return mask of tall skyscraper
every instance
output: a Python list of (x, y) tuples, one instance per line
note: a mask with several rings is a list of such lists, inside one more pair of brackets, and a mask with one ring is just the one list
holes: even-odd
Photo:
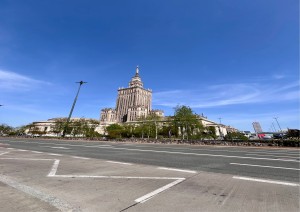
[(164, 115), (162, 110), (152, 110), (152, 90), (143, 88), (143, 83), (139, 74), (139, 68), (137, 65), (135, 74), (132, 78), (129, 84), (128, 88), (118, 88), (118, 95), (116, 103), (116, 109), (109, 108), (105, 108), (101, 110), (101, 115), (100, 122), (105, 123), (111, 123), (115, 122), (119, 123), (126, 122), (135, 121), (142, 117), (146, 117), (150, 114), (154, 114), (160, 116)]
[(255, 132), (258, 133), (259, 133), (263, 132), (261, 126), (259, 122), (253, 122), (252, 124)]
[(142, 81), (139, 75), (139, 67), (137, 67), (136, 70), (135, 76), (133, 77), (129, 83), (129, 87), (127, 88), (122, 88), (118, 89), (118, 96), (117, 100), (116, 105), (117, 122), (123, 122), (136, 120), (137, 118), (142, 116), (146, 117), (149, 112), (151, 111), (152, 91), (149, 89), (145, 89), (144, 90)]

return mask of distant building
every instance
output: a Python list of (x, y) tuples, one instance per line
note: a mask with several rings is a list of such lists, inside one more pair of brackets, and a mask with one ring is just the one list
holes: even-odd
[(139, 67), (137, 67), (136, 72), (134, 76), (129, 83), (129, 88), (118, 88), (118, 95), (116, 103), (116, 109), (110, 108), (105, 108), (101, 110), (100, 124), (105, 125), (109, 125), (113, 123), (120, 123), (137, 121), (140, 117), (146, 117), (151, 114), (154, 114), (158, 116), (163, 117), (165, 113), (161, 110), (152, 110), (152, 90), (143, 88), (143, 83), (139, 74)]
[(258, 133), (264, 132), (263, 131), (259, 122), (253, 122), (252, 124), (255, 132)]
[[(152, 90), (143, 88), (143, 83), (139, 74), (139, 67), (137, 67), (135, 74), (132, 78), (129, 84), (128, 88), (118, 88), (118, 96), (116, 102), (116, 108), (105, 108), (101, 110), (100, 119), (100, 124), (95, 130), (101, 134), (106, 134), (106, 127), (110, 125), (115, 123), (122, 124), (128, 124), (139, 125), (141, 122), (141, 118), (145, 118), (150, 115), (154, 115), (160, 117), (160, 120), (156, 122), (159, 127), (166, 125), (173, 117), (164, 117), (164, 110), (152, 110)], [(202, 115), (197, 118), (203, 125), (205, 128), (210, 126), (215, 127), (216, 131), (216, 135), (220, 137), (224, 137), (227, 133), (227, 129), (234, 131), (237, 130), (231, 127), (223, 125), (209, 120)]]
[[(53, 137), (61, 136), (62, 132), (62, 127), (61, 129), (57, 129), (58, 124), (59, 122), (61, 126), (64, 126), (67, 119), (68, 118), (52, 118), (45, 121), (38, 121), (31, 123), (33, 124), (28, 125), (29, 127), (25, 131), (26, 134), (29, 135), (40, 134), (38, 135)], [(98, 126), (99, 121), (95, 119), (87, 118), (77, 118), (75, 117), (70, 119), (70, 123), (69, 126), (72, 126), (72, 122), (81, 121), (85, 121), (89, 123), (89, 125), (94, 125), (97, 123)]]

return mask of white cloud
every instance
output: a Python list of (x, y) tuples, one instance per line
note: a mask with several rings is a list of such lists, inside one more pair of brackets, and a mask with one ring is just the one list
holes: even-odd
[(274, 84), (268, 83), (260, 84), (254, 83), (224, 84), (211, 86), (193, 90), (178, 90), (158, 92), (153, 94), (153, 103), (157, 105), (173, 107), (179, 104), (182, 105), (188, 105), (193, 108), (204, 108), (231, 105), (254, 103), (268, 103), (276, 101), (289, 100), (297, 100), (299, 97), (299, 82), (294, 82), (287, 85)]
[(0, 70), (0, 89), (3, 91), (27, 91), (32, 89), (39, 85), (45, 84), (49, 84), (48, 82), (40, 81), (14, 72), (8, 71)]
[(273, 78), (278, 80), (281, 79), (285, 78), (285, 75), (281, 74), (276, 74), (272, 76)]

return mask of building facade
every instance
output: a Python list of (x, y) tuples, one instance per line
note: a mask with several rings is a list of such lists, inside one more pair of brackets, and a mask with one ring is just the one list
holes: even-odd
[[(106, 134), (106, 128), (110, 125), (115, 123), (124, 124), (130, 124), (137, 125), (141, 124), (141, 118), (145, 118), (150, 115), (160, 117), (159, 121), (154, 122), (160, 127), (168, 124), (173, 117), (164, 117), (164, 110), (152, 110), (152, 89), (145, 89), (139, 73), (139, 67), (137, 67), (134, 75), (129, 83), (128, 88), (118, 88), (118, 96), (116, 102), (116, 108), (105, 108), (101, 110), (100, 120), (100, 124), (95, 130), (101, 134)], [(215, 127), (216, 131), (216, 135), (219, 137), (224, 137), (227, 133), (227, 126), (219, 124), (215, 122), (208, 119), (202, 115), (198, 117), (199, 122), (201, 122), (205, 128), (210, 126)]]
[(151, 114), (154, 114), (163, 117), (164, 115), (163, 110), (152, 110), (152, 89), (146, 89), (143, 87), (143, 83), (139, 74), (139, 67), (137, 66), (135, 74), (132, 78), (127, 88), (118, 88), (118, 95), (116, 103), (116, 109), (109, 108), (105, 108), (101, 110), (100, 120), (100, 124), (105, 125), (116, 123), (133, 122), (138, 120), (139, 118), (146, 117)]

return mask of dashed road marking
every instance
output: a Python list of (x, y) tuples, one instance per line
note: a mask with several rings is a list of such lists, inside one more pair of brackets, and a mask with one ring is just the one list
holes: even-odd
[(232, 163), (229, 164), (233, 165), (246, 166), (259, 167), (266, 168), (281, 169), (291, 170), (295, 170), (299, 171), (300, 169), (294, 168), (281, 167), (267, 166), (262, 165), (248, 164)]
[(0, 153), (0, 155), (4, 155), (10, 153), (8, 152), (2, 152), (4, 153)]
[(27, 151), (29, 150), (19, 149), (17, 150), (20, 151)]
[(126, 165), (133, 165), (130, 163), (121, 162), (115, 161), (106, 161), (106, 162), (119, 164)]
[(52, 147), (50, 148), (59, 149), (69, 149), (71, 148), (61, 147)]
[(190, 170), (177, 169), (173, 168), (162, 167), (158, 167), (158, 169), (160, 169), (172, 171), (184, 172), (189, 173), (198, 173), (196, 171)]
[(31, 152), (40, 154), (44, 152), (35, 151), (31, 151)]
[(280, 158), (289, 158), (296, 159), (300, 159), (299, 157), (295, 157), (280, 155), (275, 155), (267, 154), (269, 155), (261, 154), (251, 154), (253, 153), (249, 154), (251, 153), (245, 155), (261, 156), (273, 157)]
[(48, 155), (57, 156), (63, 156), (61, 154), (49, 153), (48, 154)]
[(72, 158), (79, 159), (83, 159), (87, 160), (91, 158), (81, 157), (75, 156), (71, 156)]
[(261, 182), (275, 184), (283, 185), (292, 186), (300, 186), (300, 184), (287, 182), (279, 181), (268, 180), (264, 179), (252, 178), (247, 177), (233, 176), (233, 179), (247, 180), (248, 181)]
[(181, 152), (173, 151), (175, 152), (170, 151), (156, 150), (135, 149), (124, 148), (116, 147), (93, 147), (96, 148), (109, 148), (115, 150), (123, 150), (132, 151), (145, 152), (164, 153), (171, 154), (186, 155), (205, 156), (212, 157), (231, 158), (247, 159), (258, 160), (278, 161), (289, 162), (295, 162), (299, 163), (300, 162), (299, 160), (285, 159), (266, 158), (249, 157), (243, 156), (224, 155), (220, 155), (201, 153), (195, 153), (185, 152)]

